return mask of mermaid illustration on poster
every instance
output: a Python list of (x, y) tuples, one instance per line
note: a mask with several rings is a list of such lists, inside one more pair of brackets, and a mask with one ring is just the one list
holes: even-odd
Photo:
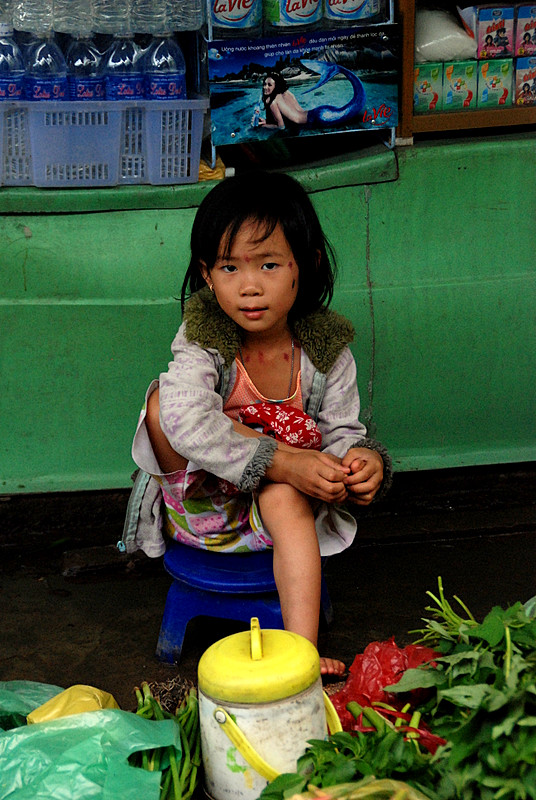
[(333, 132), (396, 126), (398, 107), (397, 65), (397, 38), (388, 27), (364, 34), (360, 31), (333, 32), (253, 41), (216, 41), (211, 43), (208, 52), (212, 139), (215, 145), (260, 140), (276, 136), (305, 136)]
[(302, 60), (302, 64), (307, 68), (320, 73), (320, 80), (312, 87), (302, 93), (307, 94), (318, 88), (336, 75), (344, 75), (349, 81), (353, 90), (352, 98), (345, 104), (339, 107), (328, 105), (322, 105), (307, 109), (302, 106), (291, 91), (282, 75), (276, 72), (270, 72), (263, 80), (262, 98), (265, 114), (264, 118), (260, 117), (257, 121), (258, 125), (267, 129), (284, 129), (299, 125), (333, 125), (347, 122), (362, 114), (366, 100), (365, 89), (359, 77), (349, 70), (335, 64), (328, 64), (317, 61)]

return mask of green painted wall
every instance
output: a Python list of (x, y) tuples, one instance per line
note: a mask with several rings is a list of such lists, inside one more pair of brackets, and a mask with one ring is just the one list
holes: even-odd
[[(392, 152), (387, 149), (334, 165), (295, 172), (309, 190), (339, 257), (340, 278), (334, 306), (353, 320), (357, 331), (355, 343), (364, 420), (393, 453), (397, 470), (419, 469), (532, 460), (536, 455), (534, 367), (536, 303), (534, 230), (536, 202), (536, 135), (532, 134), (422, 144)], [(114, 191), (0, 189), (0, 420), (0, 493), (125, 487), (131, 484), (130, 444), (146, 385), (168, 362), (170, 342), (180, 321), (177, 298), (188, 257), (188, 237), (196, 206), (211, 184), (188, 187), (123, 187)]]

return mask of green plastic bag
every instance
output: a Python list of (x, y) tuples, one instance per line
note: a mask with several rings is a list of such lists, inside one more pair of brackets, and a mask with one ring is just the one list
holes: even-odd
[(63, 689), (53, 685), (30, 681), (16, 680), (18, 681), (0, 681), (0, 728), (6, 730), (25, 725), (27, 715), (40, 706), (63, 691)]
[(127, 759), (135, 751), (175, 745), (178, 759), (181, 753), (179, 728), (173, 720), (155, 721), (145, 719), (133, 713), (112, 709), (78, 714), (43, 723), (38, 723), (0, 733), (0, 800), (8, 797), (12, 800), (83, 800), (89, 799), (110, 800), (159, 800), (161, 772), (150, 772), (129, 765)]

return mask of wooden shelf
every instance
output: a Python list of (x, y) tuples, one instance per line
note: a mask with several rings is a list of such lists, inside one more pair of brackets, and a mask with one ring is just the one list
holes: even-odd
[(422, 133), (536, 124), (536, 106), (528, 107), (518, 107), (514, 106), (484, 110), (440, 112), (430, 114), (414, 115), (413, 109), (414, 51), (415, 25), (415, 0), (398, 0), (398, 10), (402, 28), (402, 67), (399, 124), (397, 130), (397, 138), (404, 140), (411, 140), (414, 133)]
[(447, 112), (424, 115), (412, 115), (411, 122), (413, 132), (423, 132), (457, 130), (472, 128), (478, 128), (512, 126), (536, 123), (536, 106), (522, 108), (516, 107), (456, 112)]

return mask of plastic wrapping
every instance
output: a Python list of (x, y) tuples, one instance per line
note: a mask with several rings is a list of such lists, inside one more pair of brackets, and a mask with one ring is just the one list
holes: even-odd
[(453, 15), (446, 11), (429, 9), (417, 9), (415, 23), (415, 63), (462, 60), (476, 58), (476, 42), (466, 31)]
[(0, 800), (16, 796), (17, 800), (49, 800), (54, 797), (76, 800), (159, 800), (161, 773), (148, 771), (130, 766), (127, 759), (135, 751), (174, 745), (180, 755), (180, 729), (173, 720), (151, 721), (132, 713), (114, 709), (107, 709), (68, 716), (48, 722), (18, 728), (0, 733)]
[(27, 717), (27, 724), (48, 722), (54, 719), (90, 711), (112, 708), (118, 709), (119, 706), (111, 694), (102, 690), (86, 685), (74, 685), (49, 700), (32, 711)]
[(62, 687), (31, 681), (16, 680), (12, 681), (0, 681), (0, 729), (6, 730), (26, 724), (26, 718), (29, 713), (63, 691)]

